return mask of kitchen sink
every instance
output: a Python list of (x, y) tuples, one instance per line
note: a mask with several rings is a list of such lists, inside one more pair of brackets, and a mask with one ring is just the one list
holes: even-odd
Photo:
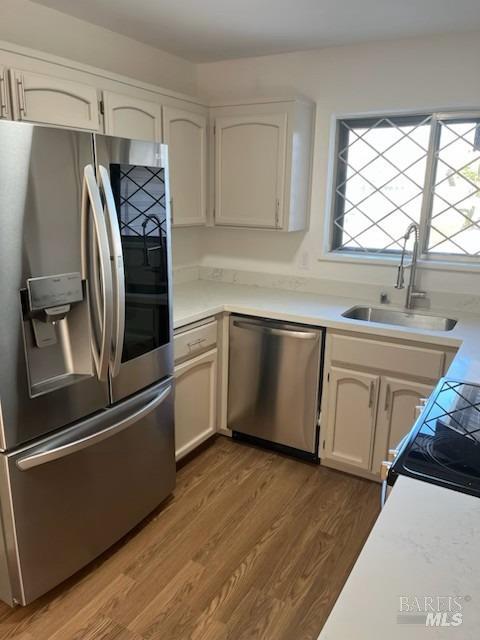
[(342, 313), (342, 317), (368, 322), (381, 323), (407, 327), (437, 331), (450, 331), (457, 325), (457, 320), (440, 316), (429, 315), (406, 311), (365, 306), (355, 306)]

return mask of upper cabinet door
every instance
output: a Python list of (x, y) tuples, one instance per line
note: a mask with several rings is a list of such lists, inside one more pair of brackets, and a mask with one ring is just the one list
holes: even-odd
[(281, 228), (284, 202), (287, 113), (241, 116), (218, 116), (215, 121), (215, 225), (243, 226), (257, 228)]
[(11, 118), (10, 113), (8, 91), (7, 72), (6, 68), (0, 65), (0, 118)]
[(160, 142), (162, 133), (161, 128), (161, 108), (160, 104), (110, 92), (104, 91), (103, 95), (104, 101), (105, 133), (109, 135), (140, 140), (155, 141)]
[(98, 131), (100, 129), (97, 90), (93, 87), (84, 84), (26, 71), (11, 69), (10, 74), (14, 118), (23, 121)]
[(206, 146), (206, 134), (207, 122), (205, 116), (175, 108), (163, 107), (163, 119), (164, 141), (168, 146), (172, 220), (175, 226), (185, 226), (202, 225), (206, 223), (206, 167), (207, 163)]

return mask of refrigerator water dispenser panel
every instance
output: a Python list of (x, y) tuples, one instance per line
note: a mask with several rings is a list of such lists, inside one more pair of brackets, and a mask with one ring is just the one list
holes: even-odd
[(32, 398), (81, 381), (94, 374), (91, 352), (91, 339), (88, 298), (86, 294), (87, 282), (82, 280), (79, 272), (27, 279), (27, 288), (20, 291), (22, 305), (24, 342), (30, 393)]
[(83, 300), (82, 282), (80, 273), (70, 273), (59, 275), (27, 279), (27, 287), (29, 299), (30, 311), (44, 311), (47, 315), (48, 320), (48, 312), (50, 308), (64, 307)]

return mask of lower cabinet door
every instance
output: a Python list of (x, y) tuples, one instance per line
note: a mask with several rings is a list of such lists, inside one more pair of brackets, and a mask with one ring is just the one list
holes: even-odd
[(376, 428), (374, 452), (372, 462), (372, 472), (379, 474), (381, 462), (387, 459), (388, 449), (395, 448), (412, 427), (416, 419), (415, 410), (421, 398), (428, 398), (434, 386), (392, 377), (382, 377)]
[(379, 376), (347, 369), (335, 367), (330, 367), (328, 392), (326, 434), (324, 451), (322, 457), (341, 463), (366, 470), (370, 468), (375, 428), (375, 419), (380, 380)]
[(176, 390), (175, 399), (175, 445), (176, 459), (179, 460), (195, 448), (216, 431), (217, 372), (217, 349), (214, 349), (180, 364), (175, 367)]

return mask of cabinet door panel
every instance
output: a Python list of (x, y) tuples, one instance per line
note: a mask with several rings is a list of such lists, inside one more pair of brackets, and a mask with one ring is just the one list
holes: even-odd
[(177, 226), (189, 226), (206, 224), (206, 129), (207, 125), (205, 116), (188, 112), (184, 110), (164, 107), (163, 114), (164, 141), (168, 146), (170, 185), (171, 191), (173, 224)]
[(202, 355), (187, 361), (175, 367), (176, 390), (175, 395), (175, 443), (176, 459), (178, 460), (194, 449), (216, 431), (216, 392), (217, 370), (217, 350), (215, 349)]
[(10, 72), (12, 95), (15, 119), (36, 123), (48, 124), (96, 131), (100, 129), (99, 119), (97, 90), (93, 87), (79, 83), (35, 73), (13, 69)]
[(8, 92), (7, 71), (4, 66), (0, 65), (0, 118), (10, 118), (10, 112)]
[(389, 448), (394, 448), (409, 431), (415, 422), (415, 409), (421, 399), (429, 396), (434, 387), (416, 382), (390, 377), (382, 377), (375, 441), (374, 453), (372, 463), (372, 472), (379, 474), (381, 462), (387, 459), (387, 452)]
[(327, 458), (367, 470), (370, 468), (370, 464), (373, 442), (375, 418), (379, 385), (379, 376), (331, 366), (328, 390), (327, 425), (327, 433), (325, 447), (325, 454)]
[(104, 92), (105, 127), (105, 131), (108, 135), (112, 135), (120, 137), (151, 141), (161, 141), (161, 106), (153, 102), (141, 100), (127, 96), (110, 92)]
[(245, 226), (263, 228), (274, 228), (282, 226), (285, 172), (285, 154), (287, 114), (217, 117), (215, 127), (216, 149), (215, 224), (220, 225)]

